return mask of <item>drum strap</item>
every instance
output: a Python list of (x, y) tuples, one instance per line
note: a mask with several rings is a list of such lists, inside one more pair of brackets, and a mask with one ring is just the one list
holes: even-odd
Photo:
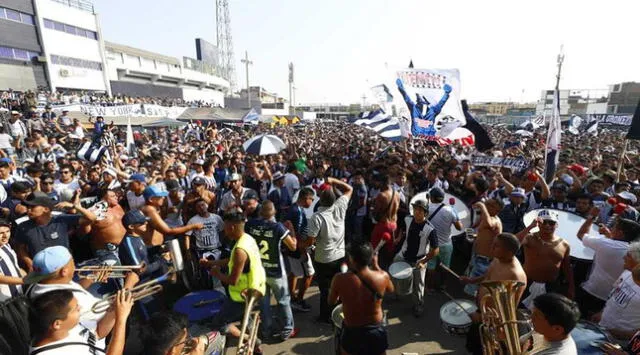
[(443, 202), (442, 204), (440, 204), (436, 210), (429, 216), (428, 221), (431, 221), (435, 216), (445, 205)]
[(383, 295), (380, 294), (372, 287), (358, 274), (356, 270), (352, 269), (351, 268), (351, 272), (355, 274), (360, 280), (365, 287), (370, 291), (371, 291), (374, 296), (374, 299), (379, 300), (383, 299)]

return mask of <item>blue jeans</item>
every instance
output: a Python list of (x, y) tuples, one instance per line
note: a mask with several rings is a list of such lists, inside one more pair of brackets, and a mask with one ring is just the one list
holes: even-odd
[(282, 276), (277, 278), (267, 277), (266, 282), (266, 292), (262, 299), (261, 304), (262, 308), (261, 313), (263, 334), (267, 335), (271, 334), (273, 319), (272, 319), (270, 302), (271, 298), (270, 296), (272, 292), (277, 302), (278, 321), (283, 325), (282, 335), (286, 337), (293, 331), (294, 325), (293, 316), (290, 303), (290, 294), (288, 288), (288, 281), (286, 277)]
[[(468, 277), (474, 278), (485, 274), (491, 263), (491, 259), (485, 256), (473, 253), (469, 266)], [(474, 284), (467, 284), (464, 289), (464, 292), (471, 296), (475, 297), (478, 289), (480, 285)]]

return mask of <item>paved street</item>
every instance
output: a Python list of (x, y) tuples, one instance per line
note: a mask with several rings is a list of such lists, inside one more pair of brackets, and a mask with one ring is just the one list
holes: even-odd
[[(426, 298), (425, 313), (422, 318), (415, 318), (411, 312), (411, 296), (403, 297), (395, 301), (395, 295), (385, 297), (384, 307), (388, 312), (389, 354), (413, 353), (418, 354), (465, 354), (463, 337), (450, 335), (441, 328), (439, 312), (441, 305), (450, 300), (442, 293), (437, 293)], [(268, 344), (264, 346), (265, 354), (315, 354), (332, 355), (334, 350), (334, 342), (332, 326), (314, 322), (318, 305), (318, 290), (315, 286), (310, 289), (308, 301), (314, 308), (310, 313), (294, 313), (296, 325), (300, 330), (298, 336), (283, 343), (275, 344)], [(457, 297), (461, 296), (461, 287), (454, 285), (449, 285), (449, 293)]]

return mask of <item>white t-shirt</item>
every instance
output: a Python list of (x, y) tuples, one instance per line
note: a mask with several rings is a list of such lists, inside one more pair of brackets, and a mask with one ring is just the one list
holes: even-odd
[(284, 177), (284, 187), (288, 189), (289, 196), (294, 196), (295, 192), (301, 189), (300, 183), (298, 177), (294, 174), (290, 173), (286, 173)]
[(640, 328), (640, 286), (635, 283), (631, 271), (625, 270), (620, 276), (616, 282), (609, 298), (606, 303), (602, 313), (602, 317), (599, 325), (605, 328), (609, 328), (632, 332)]
[(12, 148), (12, 144), (14, 139), (8, 134), (6, 133), (0, 133), (0, 149), (3, 149)]
[(77, 180), (78, 179), (73, 179), (72, 181), (68, 183), (64, 183), (59, 180), (55, 180), (54, 183), (54, 190), (59, 193), (58, 194), (62, 196), (65, 190), (70, 190), (74, 192), (79, 189), (80, 189), (80, 186)]
[(144, 195), (136, 196), (134, 192), (132, 191), (127, 191), (126, 196), (130, 210), (138, 210), (142, 208), (145, 204), (145, 200)]
[(544, 336), (534, 331), (533, 335), (533, 339), (534, 343), (532, 351), (527, 352), (528, 355), (576, 355), (578, 354), (576, 345), (574, 340), (570, 335), (565, 339), (561, 341), (551, 342), (544, 339)]
[(188, 221), (187, 225), (198, 224), (200, 223), (204, 225), (204, 228), (200, 230), (193, 230), (186, 233), (189, 235), (194, 235), (197, 249), (215, 249), (221, 247), (220, 237), (219, 233), (222, 231), (224, 227), (222, 218), (216, 214), (210, 213), (208, 217), (201, 217), (200, 215), (196, 215)]
[(610, 293), (616, 280), (624, 270), (624, 257), (629, 247), (629, 243), (622, 241), (610, 239), (602, 236), (591, 236), (589, 235), (584, 237), (582, 241), (585, 246), (591, 248), (595, 251), (595, 255), (590, 274), (588, 278), (582, 285), (583, 289), (592, 295), (602, 300), (607, 300)]
[(344, 222), (350, 198), (346, 196), (340, 196), (331, 207), (319, 207), (318, 211), (309, 219), (307, 232), (309, 236), (316, 238), (315, 260), (320, 263), (328, 263), (339, 259), (345, 257), (345, 226)]
[(104, 316), (105, 312), (95, 313), (91, 310), (94, 304), (100, 300), (87, 291), (78, 284), (72, 281), (67, 284), (36, 284), (30, 287), (25, 288), (25, 293), (28, 298), (33, 299), (47, 292), (63, 289), (72, 291), (74, 296), (77, 300), (80, 308), (80, 324), (91, 330), (95, 331), (98, 321)]
[[(43, 355), (71, 355), (96, 354), (98, 355), (107, 353), (106, 352), (104, 339), (97, 339), (97, 335), (80, 324), (77, 325), (77, 326), (70, 330), (68, 336), (64, 339), (47, 344), (43, 346), (30, 348), (30, 353), (40, 349), (66, 343), (77, 343), (90, 344), (91, 342), (95, 342), (94, 346), (82, 345), (72, 345), (60, 346), (50, 350), (45, 350), (39, 353)], [(91, 351), (95, 348), (95, 352)]]

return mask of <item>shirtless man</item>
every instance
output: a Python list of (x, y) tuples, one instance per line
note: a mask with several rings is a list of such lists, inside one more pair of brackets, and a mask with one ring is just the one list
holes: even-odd
[[(570, 246), (568, 242), (555, 234), (558, 222), (558, 217), (553, 211), (543, 210), (538, 213), (538, 218), (522, 231), (516, 235), (523, 245), (525, 261), (524, 268), (529, 282), (523, 303), (528, 308), (532, 306), (533, 299), (541, 293), (550, 292), (560, 293), (572, 299), (574, 295), (574, 286), (573, 273), (570, 263)], [(532, 234), (530, 230), (539, 226), (539, 231)]]
[(397, 214), (400, 204), (400, 197), (390, 185), (389, 176), (384, 175), (379, 177), (378, 184), (381, 192), (375, 197), (373, 208), (373, 216), (377, 222), (372, 232), (371, 238), (371, 242), (374, 248), (384, 239), (385, 244), (380, 255), (380, 265), (385, 270), (390, 264), (393, 258), (395, 246), (400, 240), (394, 238), (396, 228)]
[[(515, 256), (520, 247), (520, 242), (513, 234), (507, 233), (501, 233), (494, 238), (492, 245), (492, 255), (494, 258), (485, 274), (477, 277), (472, 278), (464, 276), (460, 277), (461, 284), (478, 284), (488, 281), (518, 281), (526, 285), (527, 281), (526, 274), (519, 261)], [(480, 338), (479, 325), (482, 320), (480, 313), (477, 311), (470, 316), (474, 323), (467, 335), (467, 350), (473, 353), (482, 353), (482, 344)], [(480, 301), (487, 292), (485, 288), (480, 287), (476, 300), (477, 304), (480, 305)], [(524, 291), (524, 287), (522, 287), (515, 301), (518, 302)]]
[(160, 211), (164, 204), (164, 198), (168, 196), (167, 192), (162, 190), (156, 186), (150, 186), (145, 189), (143, 194), (146, 201), (146, 203), (141, 209), (144, 215), (150, 219), (148, 228), (147, 229), (147, 234), (143, 236), (146, 245), (153, 247), (163, 245), (165, 235), (184, 235), (186, 232), (194, 230), (199, 230), (203, 228), (203, 224), (193, 224), (175, 228), (170, 228), (162, 218)]
[[(472, 207), (480, 212), (480, 221), (478, 225), (478, 230), (476, 239), (474, 243), (473, 252), (469, 267), (469, 277), (474, 278), (479, 277), (487, 272), (491, 262), (493, 245), (495, 237), (502, 232), (502, 224), (498, 215), (504, 206), (501, 200), (497, 199), (489, 199), (486, 203), (480, 202), (475, 203)], [(464, 291), (471, 296), (476, 296), (478, 286), (472, 283), (465, 285)]]
[[(351, 245), (348, 251), (348, 260), (350, 269), (347, 273), (338, 274), (333, 278), (328, 301), (330, 305), (335, 305), (339, 299), (342, 303), (344, 317), (340, 342), (342, 354), (385, 354), (388, 346), (386, 329), (382, 325), (383, 318), (382, 299), (386, 292), (394, 292), (394, 287), (388, 274), (380, 269), (374, 257), (372, 248), (369, 243)], [(373, 270), (369, 267), (373, 260)]]

